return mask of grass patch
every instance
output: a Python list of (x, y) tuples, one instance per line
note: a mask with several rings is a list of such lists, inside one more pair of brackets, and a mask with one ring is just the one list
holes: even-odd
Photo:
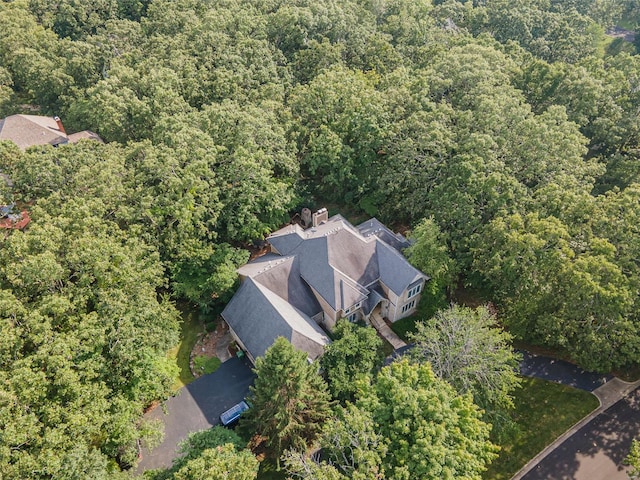
[(177, 306), (181, 313), (182, 318), (179, 344), (167, 352), (168, 357), (175, 360), (179, 370), (178, 376), (174, 382), (173, 388), (177, 390), (190, 383), (195, 379), (190, 370), (190, 355), (199, 335), (203, 330), (203, 326), (199, 319), (199, 315), (198, 310), (188, 305), (184, 304)]
[(525, 378), (522, 383), (522, 388), (516, 391), (514, 396), (515, 404), (514, 418), (518, 426), (518, 431), (501, 445), (501, 450), (499, 456), (482, 477), (488, 480), (508, 480), (531, 459), (564, 432), (592, 411), (599, 406), (595, 396), (587, 392), (558, 384), (537, 379)]
[(382, 338), (381, 338), (383, 342), (382, 347), (383, 354), (385, 358), (389, 356), (394, 353), (394, 348), (386, 339)]
[(409, 342), (408, 338), (408, 334), (415, 332), (416, 328), (416, 322), (424, 319), (416, 314), (406, 317), (395, 322), (391, 324), (391, 329), (401, 338), (406, 342)]
[(194, 364), (195, 370), (201, 374), (208, 374), (212, 373), (218, 369), (222, 363), (221, 360), (216, 357), (207, 357), (203, 355), (199, 355), (194, 358)]
[(433, 317), (438, 310), (447, 308), (447, 303), (444, 295), (440, 298), (435, 298), (424, 293), (423, 293), (415, 313), (410, 316), (399, 320), (391, 324), (391, 329), (401, 338), (406, 342), (409, 343), (408, 334), (416, 332), (416, 322), (424, 321)]

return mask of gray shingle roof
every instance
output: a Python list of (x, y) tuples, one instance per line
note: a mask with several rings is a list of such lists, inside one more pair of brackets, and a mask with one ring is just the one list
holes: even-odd
[(384, 242), (380, 241), (376, 243), (376, 254), (380, 270), (380, 281), (383, 283), (397, 295), (401, 295), (408, 286), (419, 279), (427, 278), (424, 274), (415, 268), (396, 250)]
[(297, 225), (290, 225), (273, 233), (268, 239), (270, 244), (282, 255), (287, 255), (297, 247), (303, 241), (303, 231), (301, 227)]
[(251, 355), (255, 358), (263, 356), (265, 352), (279, 336), (286, 338), (296, 347), (307, 352), (310, 358), (314, 359), (322, 354), (324, 346), (330, 342), (329, 338), (315, 322), (292, 305), (249, 277), (241, 286), (222, 313), (223, 318), (240, 338)]
[(321, 308), (315, 296), (303, 279), (300, 270), (300, 258), (296, 256), (280, 257), (276, 256), (276, 258), (280, 258), (281, 262), (271, 262), (272, 266), (264, 269), (252, 278), (259, 283), (267, 288), (302, 312), (311, 317), (320, 312)]
[[(260, 357), (279, 335), (285, 337), (297, 347), (306, 351), (314, 358), (322, 353), (322, 346), (330, 341), (311, 317), (322, 312), (320, 297), (336, 311), (343, 310), (361, 302), (366, 315), (385, 297), (379, 283), (383, 283), (397, 295), (401, 295), (411, 283), (427, 278), (422, 273), (410, 265), (395, 247), (386, 243), (382, 238), (391, 235), (395, 246), (404, 245), (401, 239), (373, 218), (365, 229), (355, 228), (341, 216), (336, 215), (321, 225), (305, 230), (296, 225), (284, 227), (271, 235), (268, 240), (278, 253), (271, 253), (255, 259), (237, 271), (246, 279), (223, 313), (225, 319), (241, 339), (254, 358)], [(368, 237), (363, 235), (362, 231), (370, 233)]]
[(401, 250), (410, 246), (410, 242), (401, 234), (393, 232), (377, 219), (374, 217), (362, 223), (356, 227), (363, 237), (368, 238), (373, 234), (397, 250)]

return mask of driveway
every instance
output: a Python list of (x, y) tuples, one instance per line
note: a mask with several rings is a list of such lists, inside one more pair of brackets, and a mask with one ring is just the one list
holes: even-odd
[(177, 395), (168, 399), (165, 403), (165, 408), (159, 406), (145, 415), (146, 419), (159, 419), (164, 423), (165, 437), (162, 443), (150, 452), (144, 447), (142, 451), (142, 457), (137, 469), (138, 474), (150, 469), (170, 467), (173, 459), (177, 454), (178, 443), (188, 437), (189, 433), (206, 429), (218, 424), (220, 414), (243, 399), (249, 392), (249, 388), (255, 377), (247, 360), (242, 360), (234, 357), (222, 364), (214, 373), (202, 376), (179, 391)]
[(566, 385), (587, 391), (592, 392), (602, 385), (613, 378), (613, 376), (594, 373), (585, 371), (575, 365), (569, 363), (564, 361), (537, 355), (524, 351), (519, 351), (522, 355), (522, 360), (520, 364), (520, 373), (524, 376), (538, 378)]
[(633, 392), (617, 402), (579, 429), (544, 458), (530, 471), (521, 478), (528, 480), (628, 480), (627, 469), (623, 464), (624, 459), (628, 453), (632, 440), (640, 434), (640, 389), (636, 388)]

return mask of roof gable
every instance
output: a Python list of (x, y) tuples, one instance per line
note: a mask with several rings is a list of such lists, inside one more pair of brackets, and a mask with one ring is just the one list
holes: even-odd
[(427, 278), (424, 274), (412, 266), (399, 252), (382, 241), (378, 240), (376, 243), (376, 252), (379, 266), (380, 276), (380, 281), (383, 283), (397, 295), (400, 296), (409, 285), (418, 280)]
[(322, 354), (323, 346), (331, 342), (317, 324), (302, 312), (267, 288), (249, 278), (241, 286), (222, 313), (223, 317), (234, 331), (242, 340), (249, 353), (255, 358), (263, 356), (265, 352), (280, 335), (290, 341), (295, 347), (307, 351), (313, 359)]

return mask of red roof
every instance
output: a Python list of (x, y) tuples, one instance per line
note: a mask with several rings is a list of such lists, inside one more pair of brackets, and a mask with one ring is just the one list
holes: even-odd
[(19, 230), (23, 229), (30, 223), (31, 219), (27, 211), (25, 210), (20, 213), (20, 219), (13, 219), (9, 217), (0, 220), (0, 228), (3, 229), (19, 229)]

